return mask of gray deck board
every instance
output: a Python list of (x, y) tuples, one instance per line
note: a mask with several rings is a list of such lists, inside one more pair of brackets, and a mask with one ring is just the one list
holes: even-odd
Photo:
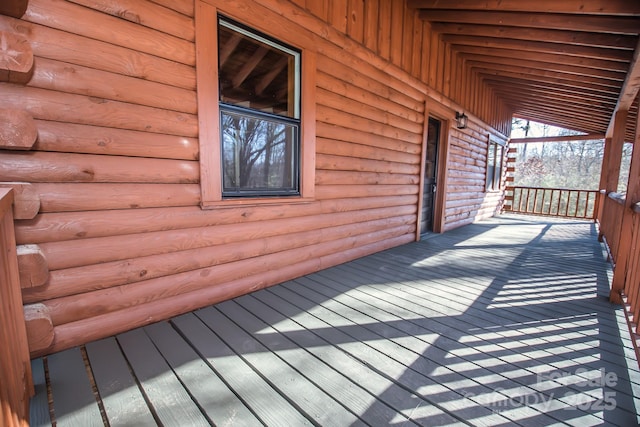
[(152, 405), (152, 410), (163, 425), (168, 426), (179, 426), (183, 425), (198, 426), (209, 426), (210, 422), (200, 410), (173, 370), (169, 366), (163, 356), (154, 345), (143, 329), (137, 329), (117, 336), (118, 340), (129, 363), (148, 399)]
[(52, 394), (57, 397), (53, 402), (53, 407), (55, 414), (55, 420), (58, 426), (100, 426), (104, 424), (86, 372), (85, 366), (80, 349), (74, 348), (48, 356), (47, 361)]
[(255, 415), (249, 411), (242, 401), (234, 394), (218, 376), (166, 321), (147, 326), (145, 330), (163, 356), (199, 405), (216, 425), (223, 426), (243, 425), (248, 427), (262, 425)]
[[(610, 271), (592, 223), (506, 215), (365, 257), (160, 323), (86, 345), (90, 370), (108, 419), (115, 425), (127, 418), (127, 402), (166, 425), (303, 425), (548, 426), (638, 426), (640, 402), (640, 372), (621, 308), (607, 302)], [(70, 425), (103, 425), (78, 348), (44, 358), (48, 365), (54, 416)], [(42, 383), (32, 404), (33, 412), (48, 415)], [(76, 380), (83, 384), (80, 403), (77, 389), (66, 395)], [(43, 371), (35, 369), (41, 384)], [(114, 419), (114, 410), (123, 416)]]
[(289, 422), (296, 425), (311, 425), (310, 421), (293, 406), (289, 402), (286, 398), (277, 393), (268, 382), (236, 353), (207, 326), (194, 315), (190, 314), (178, 317), (172, 321), (203, 357), (227, 382), (246, 403), (262, 422), (268, 425), (285, 425)]
[(115, 426), (153, 426), (157, 424), (141, 393), (122, 353), (114, 338), (108, 338), (87, 344), (86, 349), (90, 362), (92, 373), (110, 425)]
[(31, 365), (35, 394), (30, 403), (30, 408), (29, 421), (31, 427), (50, 426), (51, 424), (51, 420), (47, 396), (47, 387), (42, 357), (31, 361)]

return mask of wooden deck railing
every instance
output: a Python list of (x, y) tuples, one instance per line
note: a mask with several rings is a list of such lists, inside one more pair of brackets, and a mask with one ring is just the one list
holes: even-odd
[(626, 315), (634, 341), (636, 349), (636, 353), (640, 353), (638, 346), (638, 340), (640, 337), (640, 244), (640, 203), (636, 203), (633, 207), (633, 218), (630, 231), (631, 239), (631, 249), (629, 252), (626, 267), (624, 286), (622, 297)]
[(595, 190), (586, 190), (553, 188), (531, 187), (513, 186), (515, 187), (508, 187), (507, 191), (512, 191), (512, 195), (507, 196), (507, 201), (511, 201), (510, 209), (506, 208), (512, 212), (560, 217), (590, 219), (594, 219), (597, 208), (597, 204), (599, 192)]
[(0, 188), (0, 367), (0, 425), (9, 427), (20, 426), (28, 426), (29, 399), (33, 392), (31, 369), (22, 301), (17, 258), (12, 209), (13, 199), (12, 190)]
[(612, 302), (622, 303), (631, 335), (637, 358), (640, 364), (640, 202), (632, 203), (636, 200), (629, 200), (622, 194), (611, 192), (604, 198), (598, 220), (600, 229), (599, 236), (606, 246), (613, 269), (613, 277), (610, 298)]
[(620, 236), (625, 203), (625, 197), (621, 194), (613, 192), (602, 198), (602, 211), (600, 215), (599, 222), (600, 230), (599, 235), (601, 240), (605, 242), (611, 263), (615, 266), (618, 254), (619, 240)]

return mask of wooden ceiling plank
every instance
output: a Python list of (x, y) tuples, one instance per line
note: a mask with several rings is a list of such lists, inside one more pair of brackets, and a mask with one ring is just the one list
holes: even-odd
[(489, 22), (500, 25), (574, 31), (599, 32), (614, 34), (622, 34), (637, 35), (640, 27), (640, 16), (597, 16), (585, 15), (569, 17), (565, 14), (558, 13), (554, 14), (548, 13), (517, 13), (490, 11), (444, 10), (423, 10), (419, 12), (420, 19), (434, 23), (439, 22), (475, 24), (485, 24)]
[(636, 98), (640, 89), (640, 41), (639, 39), (634, 55), (633, 59), (629, 67), (629, 71), (621, 89), (617, 109), (628, 110)]
[(639, 40), (625, 80), (622, 86), (618, 100), (614, 112), (611, 116), (607, 130), (607, 137), (611, 137), (613, 134), (616, 114), (620, 111), (628, 111), (636, 98), (640, 89), (640, 40)]
[(499, 81), (504, 84), (511, 84), (516, 86), (521, 85), (556, 90), (561, 93), (574, 94), (587, 99), (591, 97), (602, 100), (615, 105), (618, 95), (618, 91), (608, 91), (604, 92), (596, 90), (589, 86), (580, 86), (580, 81), (573, 84), (566, 84), (562, 82), (552, 81), (548, 79), (534, 78), (536, 77), (524, 74), (497, 72), (493, 70), (487, 70), (476, 68), (477, 72), (484, 78), (491, 79), (495, 81)]
[(550, 63), (559, 63), (603, 70), (618, 72), (626, 72), (628, 66), (625, 62), (620, 62), (596, 59), (537, 52), (528, 52), (523, 50), (513, 49), (504, 49), (452, 44), (452, 48), (457, 52), (464, 53), (481, 54), (491, 56), (497, 56), (517, 58), (524, 61), (530, 60), (534, 61)]
[(492, 64), (496, 69), (515, 70), (523, 70), (524, 72), (542, 76), (556, 76), (576, 80), (576, 79), (613, 88), (620, 89), (625, 78), (625, 74), (618, 72), (613, 72), (598, 70), (591, 68), (584, 68), (562, 64), (554, 64), (547, 62), (527, 61), (523, 61), (518, 58), (507, 58), (496, 56), (490, 56), (470, 54), (463, 54), (462, 57), (468, 64), (476, 63), (481, 64)]
[(552, 43), (544, 41), (518, 40), (514, 39), (491, 37), (460, 35), (443, 35), (441, 40), (457, 45), (475, 46), (489, 48), (521, 50), (525, 50), (528, 52), (537, 52), (549, 54), (587, 58), (628, 63), (633, 58), (633, 51), (629, 50), (572, 45), (568, 44)]
[(443, 35), (449, 34), (454, 35), (464, 35), (486, 37), (496, 37), (520, 40), (542, 40), (553, 43), (564, 43), (573, 45), (597, 47), (612, 49), (634, 50), (636, 45), (636, 37), (629, 35), (613, 34), (609, 33), (577, 31), (516, 27), (486, 23), (486, 25), (455, 23), (436, 23), (431, 24), (433, 29)]
[(511, 66), (517, 66), (541, 73), (548, 72), (556, 72), (566, 74), (575, 79), (576, 77), (580, 79), (589, 78), (595, 78), (609, 81), (619, 87), (621, 86), (625, 78), (626, 74), (622, 72), (614, 72), (559, 63), (552, 63), (527, 60), (523, 60), (518, 57), (504, 57), (471, 53), (461, 53), (462, 57), (467, 61), (474, 61)]
[(559, 108), (563, 111), (567, 110), (583, 112), (589, 114), (607, 116), (602, 118), (605, 123), (608, 123), (609, 114), (613, 111), (613, 107), (609, 105), (597, 103), (586, 104), (563, 96), (552, 97), (545, 93), (538, 90), (527, 88), (515, 88), (495, 86), (492, 82), (486, 82), (489, 86), (498, 96), (515, 101), (516, 106), (523, 105), (542, 106), (550, 106)]
[(585, 93), (581, 94), (567, 92), (557, 88), (551, 87), (545, 87), (541, 85), (535, 85), (514, 81), (506, 82), (502, 80), (480, 75), (480, 77), (485, 83), (490, 85), (494, 90), (511, 93), (516, 95), (523, 94), (537, 94), (546, 96), (550, 99), (536, 99), (536, 101), (542, 104), (548, 102), (568, 102), (575, 103), (577, 107), (583, 107), (587, 110), (598, 108), (603, 109), (603, 111), (612, 111), (615, 107), (615, 100), (609, 99), (594, 98)]
[(538, 80), (559, 83), (570, 87), (585, 88), (599, 92), (606, 93), (613, 93), (618, 94), (622, 85), (606, 80), (587, 76), (577, 79), (574, 75), (546, 70), (542, 70), (516, 66), (506, 65), (502, 65), (488, 62), (476, 61), (466, 61), (467, 66), (471, 69), (476, 69), (481, 70), (487, 73), (492, 73), (496, 75), (502, 75), (523, 78), (530, 80)]
[[(640, 14), (640, 2), (626, 0), (583, 0), (579, 1), (559, 0), (540, 0), (534, 1), (512, 0), (486, 0), (482, 1), (472, 0), (458, 0), (446, 2), (446, 9), (488, 11), (515, 12), (532, 12), (603, 15), (629, 15)], [(438, 0), (407, 0), (408, 7), (416, 9), (442, 9), (445, 2)]]

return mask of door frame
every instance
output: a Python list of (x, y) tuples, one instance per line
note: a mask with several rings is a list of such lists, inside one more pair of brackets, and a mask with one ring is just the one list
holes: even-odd
[(450, 130), (453, 120), (452, 118), (454, 113), (445, 108), (434, 103), (427, 101), (425, 105), (422, 145), (420, 167), (420, 171), (416, 228), (416, 241), (419, 241), (421, 236), (421, 220), (424, 198), (423, 194), (424, 190), (427, 137), (429, 116), (441, 122), (440, 132), (437, 150), (436, 175), (436, 189), (433, 201), (433, 214), (432, 227), (434, 233), (442, 233), (444, 229), (445, 221), (444, 209), (446, 200), (447, 176), (447, 167), (449, 144)]

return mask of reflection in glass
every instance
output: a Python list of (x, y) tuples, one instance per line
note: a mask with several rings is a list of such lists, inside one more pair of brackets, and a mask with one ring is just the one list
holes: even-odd
[(249, 195), (254, 192), (264, 195), (270, 193), (274, 195), (298, 193), (297, 173), (294, 169), (297, 162), (292, 160), (297, 156), (295, 146), (297, 127), (281, 121), (231, 112), (223, 110), (221, 114), (222, 118), (222, 132), (223, 190), (226, 196), (241, 195)]

